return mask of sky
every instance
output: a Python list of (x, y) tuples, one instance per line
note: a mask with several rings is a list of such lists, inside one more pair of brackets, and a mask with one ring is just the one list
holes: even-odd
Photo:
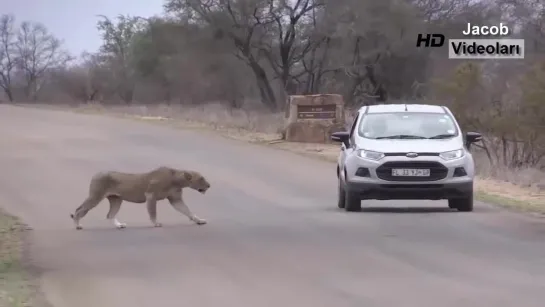
[(95, 24), (99, 19), (98, 14), (114, 18), (119, 14), (148, 17), (162, 13), (163, 0), (0, 0), (0, 14), (15, 14), (16, 22), (27, 21), (42, 22), (52, 34), (64, 41), (65, 48), (74, 55), (78, 56), (84, 51), (94, 52), (98, 50), (101, 40)]

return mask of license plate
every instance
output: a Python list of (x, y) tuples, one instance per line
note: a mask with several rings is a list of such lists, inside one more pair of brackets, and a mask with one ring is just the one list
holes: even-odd
[(392, 169), (392, 176), (401, 177), (429, 177), (430, 175), (430, 169)]

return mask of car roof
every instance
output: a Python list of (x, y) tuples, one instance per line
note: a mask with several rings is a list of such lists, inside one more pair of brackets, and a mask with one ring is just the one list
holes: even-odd
[(435, 113), (443, 114), (447, 113), (445, 107), (436, 105), (418, 104), (381, 104), (377, 105), (364, 106), (359, 110), (363, 112), (367, 106), (368, 108), (367, 113), (378, 113), (401, 112), (412, 112)]

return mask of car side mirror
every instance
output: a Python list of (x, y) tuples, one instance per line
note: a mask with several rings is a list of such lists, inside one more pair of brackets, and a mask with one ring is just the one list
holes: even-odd
[(349, 145), (349, 142), (350, 136), (349, 132), (345, 131), (340, 131), (342, 132), (335, 132), (331, 134), (331, 140), (335, 142), (339, 142), (344, 144), (348, 149)]
[(472, 144), (478, 142), (482, 140), (482, 136), (480, 133), (476, 132), (467, 132), (465, 138), (465, 144), (468, 149), (471, 145)]

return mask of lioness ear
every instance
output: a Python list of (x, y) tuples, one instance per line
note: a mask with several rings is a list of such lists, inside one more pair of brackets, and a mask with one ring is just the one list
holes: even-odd
[(185, 179), (188, 181), (191, 181), (192, 179), (192, 175), (190, 173), (186, 172), (183, 173)]

